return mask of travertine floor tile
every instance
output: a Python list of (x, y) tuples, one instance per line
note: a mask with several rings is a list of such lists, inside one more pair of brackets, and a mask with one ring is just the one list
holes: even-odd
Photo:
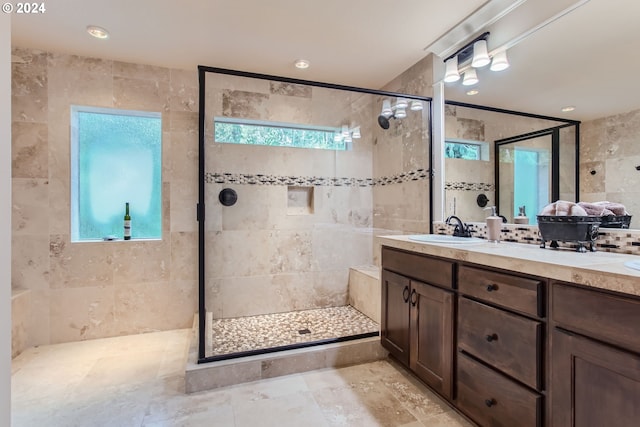
[(186, 352), (191, 331), (181, 330), (42, 347), (28, 350), (13, 361), (20, 368), (12, 375), (12, 426), (81, 427), (107, 426), (128, 427), (200, 427), (271, 427), (335, 427), (339, 426), (358, 427), (472, 427), (395, 362), (381, 361), (336, 369), (326, 369), (242, 384), (189, 395), (184, 393), (184, 371)]

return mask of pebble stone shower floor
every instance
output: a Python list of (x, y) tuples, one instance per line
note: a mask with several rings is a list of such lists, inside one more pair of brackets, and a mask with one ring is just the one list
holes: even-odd
[(310, 342), (335, 338), (341, 338), (356, 335), (379, 332), (379, 325), (374, 321), (351, 306), (334, 307), (243, 317), (211, 320), (211, 327), (212, 335), (207, 355), (216, 356)]

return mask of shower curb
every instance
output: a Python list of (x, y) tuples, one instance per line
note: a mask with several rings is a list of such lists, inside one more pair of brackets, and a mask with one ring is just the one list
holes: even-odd
[(379, 337), (373, 337), (284, 351), (200, 364), (197, 363), (197, 335), (194, 330), (185, 371), (185, 393), (192, 393), (249, 382), (320, 369), (345, 366), (371, 362), (387, 358), (388, 352), (381, 346)]

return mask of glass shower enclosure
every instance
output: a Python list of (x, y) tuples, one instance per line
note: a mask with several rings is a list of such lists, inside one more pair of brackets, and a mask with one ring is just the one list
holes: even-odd
[[(198, 205), (199, 237), (199, 363), (378, 335), (377, 322), (350, 305), (349, 269), (356, 266), (375, 268), (375, 235), (391, 231), (377, 226), (378, 221), (394, 214), (384, 212), (385, 198), (393, 197), (385, 186), (416, 179), (427, 185), (430, 154), (430, 98), (199, 66), (200, 98), (199, 201)], [(413, 161), (402, 157), (410, 141), (419, 148)], [(390, 114), (385, 114), (386, 129), (380, 121), (383, 105), (391, 108)]]

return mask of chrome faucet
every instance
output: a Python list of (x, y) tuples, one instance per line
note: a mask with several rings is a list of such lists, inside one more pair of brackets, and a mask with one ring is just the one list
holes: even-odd
[(453, 234), (454, 236), (463, 237), (472, 237), (469, 228), (459, 217), (453, 215), (448, 217), (445, 221), (446, 225), (450, 225), (451, 221), (454, 220), (458, 222), (455, 227)]

